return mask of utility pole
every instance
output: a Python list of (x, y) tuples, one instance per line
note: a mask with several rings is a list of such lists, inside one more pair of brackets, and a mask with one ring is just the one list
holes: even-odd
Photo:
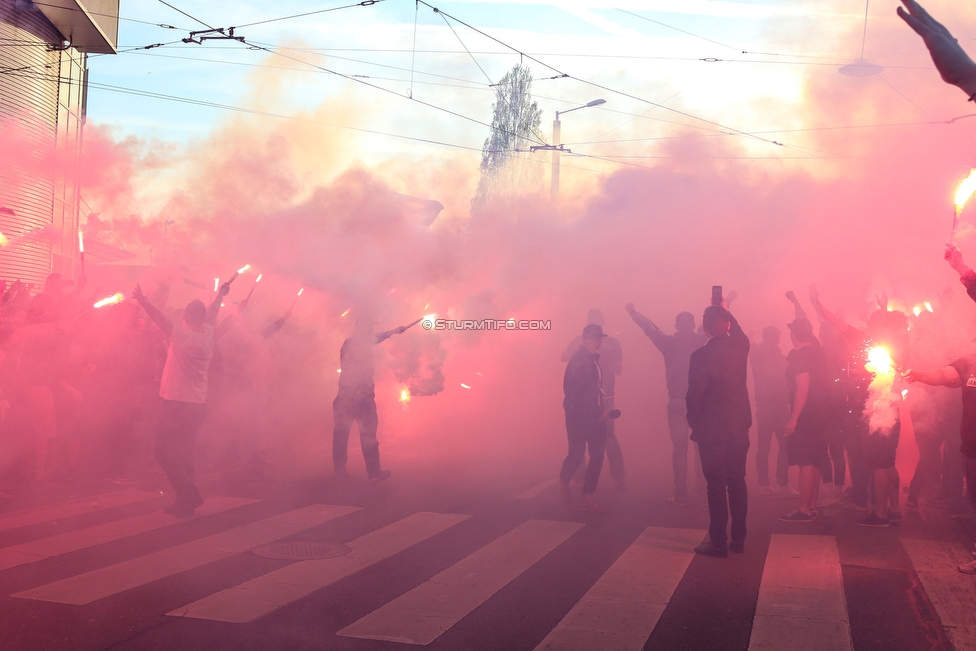
[[(551, 192), (550, 203), (553, 210), (555, 210), (558, 204), (559, 190), (560, 156), (561, 152), (559, 148), (552, 148), (552, 155), (551, 184)], [(553, 122), (552, 135), (552, 143), (557, 146), (561, 139), (561, 124), (559, 120), (559, 112), (557, 111)]]
[(551, 208), (554, 212), (558, 207), (559, 193), (560, 155), (563, 152), (572, 153), (571, 150), (566, 150), (560, 142), (561, 138), (561, 124), (559, 118), (560, 114), (604, 104), (607, 101), (603, 99), (596, 99), (584, 105), (575, 107), (564, 111), (556, 111), (553, 124), (552, 139), (552, 145), (534, 146), (529, 149), (532, 151), (547, 150), (552, 152), (551, 187), (551, 194), (550, 198)]

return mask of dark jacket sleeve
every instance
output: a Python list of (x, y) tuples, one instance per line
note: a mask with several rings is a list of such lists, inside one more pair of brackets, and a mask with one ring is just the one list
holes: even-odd
[(687, 419), (689, 425), (693, 431), (700, 427), (707, 379), (707, 371), (704, 356), (698, 353), (703, 349), (699, 349), (692, 354), (690, 359), (688, 391), (686, 395)]
[(963, 283), (970, 298), (976, 301), (976, 272), (971, 270), (960, 276), (960, 281)]

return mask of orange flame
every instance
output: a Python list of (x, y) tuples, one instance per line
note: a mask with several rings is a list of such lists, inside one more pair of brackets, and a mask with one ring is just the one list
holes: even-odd
[(262, 273), (256, 278), (255, 283), (256, 283), (260, 282), (263, 277), (263, 273)]
[(297, 296), (301, 296), (304, 290), (304, 288), (302, 288), (298, 291)]
[(868, 355), (868, 361), (865, 365), (865, 369), (872, 373), (887, 375), (893, 372), (894, 365), (890, 354), (884, 347), (876, 346), (869, 350)]
[(960, 182), (955, 195), (955, 206), (957, 211), (961, 211), (969, 199), (976, 191), (976, 169), (973, 169), (967, 178)]
[(1, 233), (0, 234), (0, 247), (6, 246), (10, 243), (9, 242), (8, 238)]
[(219, 277), (215, 277), (214, 284), (214, 290), (215, 292), (218, 291), (219, 285)]
[(408, 388), (402, 388), (400, 392), (399, 401), (402, 403), (409, 402), (411, 398), (410, 392)]
[(114, 295), (96, 302), (93, 306), (95, 308), (100, 308), (108, 305), (112, 305), (117, 304), (123, 301), (125, 297), (121, 292), (119, 292), (114, 294)]
[(344, 317), (350, 312), (350, 309), (347, 309), (339, 316)]
[(250, 269), (251, 269), (251, 265), (246, 263), (243, 267), (237, 270), (237, 274), (241, 274), (244, 273)]
[(84, 246), (83, 233), (81, 229), (78, 230), (79, 253), (84, 253)]

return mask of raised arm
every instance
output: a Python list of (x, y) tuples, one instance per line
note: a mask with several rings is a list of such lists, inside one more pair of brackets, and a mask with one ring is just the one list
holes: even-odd
[(401, 334), (406, 331), (406, 326), (399, 326), (399, 327), (386, 331), (375, 334), (376, 339), (375, 340), (376, 344), (380, 343), (384, 341), (390, 337), (395, 334)]
[(230, 287), (229, 282), (224, 282), (219, 288), (217, 295), (207, 310), (205, 322), (211, 325), (215, 323), (217, 317), (224, 297), (229, 293)]
[(966, 287), (967, 294), (976, 302), (976, 273), (964, 263), (962, 255), (958, 248), (952, 244), (947, 245), (944, 257), (949, 264), (959, 275), (961, 283)]
[(142, 290), (139, 284), (136, 284), (132, 296), (144, 309), (147, 314), (166, 335), (171, 336), (173, 329), (173, 322), (168, 318), (147, 299)]
[(636, 311), (633, 303), (629, 303), (624, 307), (634, 321), (651, 340), (660, 351), (669, 345), (670, 338), (666, 335), (649, 319), (640, 313)]
[(804, 309), (793, 291), (787, 291), (786, 296), (787, 300), (793, 304), (794, 308), (794, 319), (800, 319), (800, 318), (810, 321)]
[(817, 296), (814, 305), (820, 315), (821, 314), (825, 320), (829, 322), (841, 333), (847, 332), (849, 325), (840, 317), (826, 309)]
[(922, 37), (936, 67), (945, 82), (958, 87), (972, 100), (976, 94), (976, 65), (948, 30), (933, 18), (914, 0), (901, 0), (906, 9), (899, 7), (896, 13), (917, 33)]

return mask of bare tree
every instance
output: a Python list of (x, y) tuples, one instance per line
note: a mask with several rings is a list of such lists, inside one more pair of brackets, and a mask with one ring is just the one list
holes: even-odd
[(541, 111), (531, 97), (532, 75), (527, 67), (516, 65), (505, 75), (495, 87), (496, 94), (491, 131), (483, 146), (480, 181), (476, 195), (472, 202), (472, 211), (477, 212), (489, 207), (502, 208), (520, 195), (537, 191), (544, 171), (543, 161), (539, 155), (528, 153), (529, 145), (545, 142), (539, 131)]

